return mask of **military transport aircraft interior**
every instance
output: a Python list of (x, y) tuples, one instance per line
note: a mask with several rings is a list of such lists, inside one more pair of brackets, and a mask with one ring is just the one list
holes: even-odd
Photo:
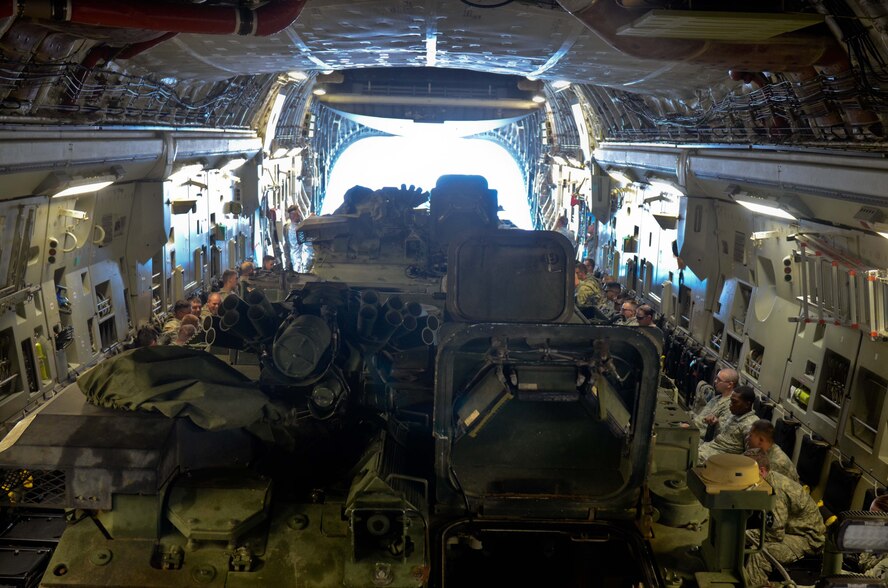
[[(17, 0), (0, 5), (0, 582), (19, 587), (472, 587), (887, 586), (888, 568), (888, 3), (883, 0), (804, 0), (725, 2), (695, 0)], [(409, 163), (378, 143), (364, 168), (392, 169), (403, 178), (384, 186), (338, 166), (361, 141), (417, 134), (427, 133)], [(481, 140), (506, 150), (518, 171), (518, 189), (501, 184), (484, 156), (471, 171), (456, 164), (456, 148), (433, 149), (456, 137)], [(411, 171), (434, 164), (444, 170), (426, 185), (415, 185)], [(508, 202), (529, 209), (530, 225), (515, 226)]]

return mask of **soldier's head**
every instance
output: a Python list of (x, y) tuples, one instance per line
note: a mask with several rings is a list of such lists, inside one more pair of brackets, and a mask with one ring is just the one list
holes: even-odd
[(869, 510), (875, 512), (888, 513), (888, 494), (884, 494), (876, 497), (870, 505)]
[(736, 388), (739, 382), (739, 373), (735, 370), (730, 368), (726, 368), (719, 371), (716, 376), (713, 383), (714, 387), (718, 393), (725, 397), (730, 395)]
[(564, 215), (558, 217), (555, 224), (555, 229), (559, 229), (567, 227), (568, 223), (568, 218)]
[(582, 264), (577, 264), (575, 267), (575, 285), (578, 285), (579, 283), (587, 278), (587, 271), (586, 267)]
[(197, 330), (195, 326), (188, 324), (183, 324), (179, 329), (177, 335), (177, 343), (184, 344), (188, 342), (191, 338), (195, 336)]
[(233, 290), (237, 286), (237, 282), (238, 276), (236, 271), (232, 269), (226, 269), (222, 274), (221, 278), (222, 282), (222, 289), (229, 291)]
[(729, 408), (731, 413), (736, 416), (741, 416), (751, 411), (753, 403), (755, 399), (755, 392), (750, 386), (740, 386), (732, 392)]
[(617, 282), (607, 282), (604, 287), (604, 291), (606, 299), (612, 301), (616, 300), (622, 289), (621, 285)]
[(158, 333), (156, 329), (148, 325), (146, 325), (139, 328), (136, 334), (133, 346), (138, 348), (155, 346), (157, 345)]
[(214, 316), (218, 315), (219, 308), (221, 304), (222, 300), (221, 294), (217, 293), (211, 293), (208, 298), (206, 306), (209, 313)]
[(241, 263), (239, 270), (241, 276), (246, 278), (252, 276), (254, 272), (254, 265), (252, 261), (245, 261)]
[(199, 318), (201, 312), (202, 306), (202, 302), (200, 296), (193, 296), (189, 301), (191, 305), (190, 309), (190, 313), (195, 316)]
[(298, 206), (294, 204), (288, 207), (287, 211), (289, 218), (292, 223), (298, 223), (302, 221), (302, 216)]
[(187, 300), (180, 299), (175, 302), (173, 310), (175, 318), (182, 320), (186, 315), (190, 314), (191, 310), (191, 302)]
[(190, 313), (184, 317), (181, 322), (182, 326), (186, 325), (190, 325), (195, 327), (195, 328), (199, 327), (199, 321), (198, 317)]
[(274, 257), (266, 254), (263, 258), (263, 270), (273, 270), (275, 265), (275, 261), (276, 261)]
[(767, 454), (762, 449), (749, 449), (742, 455), (749, 457), (755, 461), (759, 469), (760, 474), (762, 478), (765, 478), (770, 470), (770, 461)]
[(637, 307), (635, 311), (635, 316), (639, 326), (647, 327), (652, 325), (654, 320), (654, 311), (652, 307), (646, 303)]
[(620, 312), (626, 321), (636, 318), (636, 310), (638, 306), (634, 300), (626, 300), (622, 303)]
[(753, 423), (746, 438), (746, 447), (749, 449), (760, 449), (766, 452), (774, 445), (774, 426), (770, 421), (763, 419), (759, 419)]
[(586, 268), (588, 274), (593, 274), (595, 269), (595, 262), (592, 258), (586, 258), (583, 260), (583, 264)]

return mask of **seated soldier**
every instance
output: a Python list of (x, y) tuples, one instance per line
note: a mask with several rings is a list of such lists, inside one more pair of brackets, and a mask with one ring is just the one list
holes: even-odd
[(700, 445), (698, 453), (698, 462), (701, 466), (708, 458), (717, 453), (726, 453), (741, 454), (746, 450), (745, 443), (746, 437), (753, 422), (757, 420), (757, 416), (752, 410), (752, 406), (755, 399), (755, 394), (752, 388), (748, 386), (739, 386), (731, 395), (729, 407), (731, 416), (719, 425), (719, 433), (713, 440)]
[[(822, 551), (825, 540), (826, 529), (816, 503), (801, 485), (778, 473), (771, 471), (767, 455), (759, 449), (752, 449), (744, 453), (756, 461), (763, 479), (774, 489), (775, 500), (773, 512), (768, 514), (765, 532), (764, 547), (768, 554), (781, 564), (788, 564), (807, 556), (815, 555)], [(773, 570), (771, 561), (762, 553), (754, 553), (749, 558), (745, 566), (748, 587), (753, 588), (767, 585), (768, 575)], [(758, 531), (748, 531), (747, 535), (757, 543)]]
[(753, 423), (747, 436), (746, 441), (747, 449), (759, 449), (767, 454), (771, 470), (787, 477), (798, 483), (799, 477), (795, 467), (791, 460), (774, 441), (774, 425), (769, 421), (762, 418)]
[(650, 327), (658, 330), (658, 327), (654, 326), (655, 314), (653, 308), (647, 304), (642, 304), (636, 308), (636, 311), (635, 315), (637, 326), (644, 327)]
[(214, 292), (209, 295), (206, 303), (203, 307), (201, 313), (201, 319), (207, 316), (218, 316), (218, 315), (223, 298), (222, 294), (218, 292)]
[(578, 264), (575, 268), (576, 303), (581, 309), (598, 305), (602, 297), (601, 289), (594, 277), (588, 274), (586, 266), (582, 264)]
[(163, 330), (164, 333), (176, 333), (181, 325), (182, 318), (191, 313), (191, 301), (179, 299), (175, 303), (173, 309), (173, 316), (164, 323)]
[(716, 394), (698, 411), (694, 411), (693, 423), (703, 435), (711, 424), (717, 428), (719, 423), (727, 420), (732, 416), (729, 409), (731, 396), (739, 382), (739, 375), (737, 371), (731, 368), (726, 368), (718, 371), (713, 383)]
[(197, 331), (196, 326), (189, 324), (184, 324), (178, 329), (177, 338), (172, 343), (173, 345), (180, 346), (186, 345), (195, 335)]
[(620, 314), (615, 323), (616, 324), (624, 326), (640, 326), (636, 317), (636, 312), (638, 305), (633, 299), (627, 299), (622, 302), (621, 307)]
[(239, 268), (238, 289), (236, 292), (243, 298), (245, 298), (249, 292), (253, 289), (251, 281), (255, 273), (254, 265), (252, 261), (244, 261)]
[[(888, 581), (888, 554), (883, 554), (861, 553), (859, 560), (859, 565), (861, 573), (866, 576), (877, 578), (884, 581)], [(874, 512), (888, 513), (888, 493), (875, 498), (868, 509)]]
[(598, 305), (599, 310), (608, 318), (612, 318), (615, 313), (616, 315), (615, 303), (623, 287), (617, 282), (609, 282), (604, 285), (604, 297)]

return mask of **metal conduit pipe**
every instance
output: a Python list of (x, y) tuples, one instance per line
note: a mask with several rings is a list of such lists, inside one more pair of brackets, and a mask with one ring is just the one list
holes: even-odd
[(248, 309), (248, 305), (240, 297), (235, 294), (230, 294), (224, 298), (221, 307), (220, 316), (224, 316), (225, 312), (221, 311), (230, 311), (235, 310), (244, 315), (246, 315)]
[(373, 305), (378, 304), (379, 299), (376, 291), (372, 290), (365, 290), (360, 292), (360, 299), (362, 304)]
[(257, 306), (262, 308), (263, 313), (272, 316), (276, 315), (273, 307), (262, 290), (256, 288), (249, 292), (246, 297), (246, 303), (252, 307)]
[(401, 312), (404, 307), (404, 303), (403, 299), (396, 295), (390, 295), (386, 302), (382, 307), (383, 313), (387, 313), (388, 311), (392, 311)]
[(420, 317), (423, 312), (422, 305), (414, 301), (410, 301), (405, 304), (405, 314), (409, 315), (415, 318)]
[(360, 307), (357, 320), (357, 329), (360, 337), (366, 339), (372, 336), (373, 331), (378, 315), (378, 307), (375, 305), (365, 304)]
[(403, 319), (401, 313), (395, 310), (388, 310), (384, 315), (382, 319), (377, 321), (374, 327), (373, 338), (381, 342), (386, 342), (398, 328), (402, 325)]
[(22, 0), (18, 2), (8, 2), (0, 8), (0, 19), (14, 16), (35, 18), (88, 25), (132, 29), (140, 29), (180, 33), (230, 35), (268, 36), (281, 31), (296, 20), (304, 7), (306, 0), (279, 0), (268, 3), (258, 8), (207, 6), (161, 2), (129, 2), (125, 4), (108, 0)]
[(256, 332), (257, 332), (260, 338), (265, 339), (273, 337), (275, 334), (279, 325), (279, 322), (273, 312), (269, 313), (266, 308), (260, 305), (249, 306), (247, 316)]
[(255, 328), (247, 316), (247, 313), (242, 313), (237, 310), (228, 310), (222, 318), (220, 325), (221, 331), (226, 332), (231, 332), (246, 339), (252, 339), (256, 337), (257, 333)]
[(392, 336), (394, 339), (398, 339), (412, 332), (417, 328), (418, 323), (415, 316), (408, 314), (403, 314), (401, 324)]
[(613, 0), (558, 0), (559, 4), (615, 49), (627, 55), (642, 59), (696, 63), (731, 69), (780, 72), (794, 71), (814, 65), (829, 65), (846, 58), (844, 51), (835, 39), (829, 36), (791, 33), (758, 42), (699, 40), (636, 37), (617, 34), (618, 30), (633, 23), (644, 12), (624, 9)]

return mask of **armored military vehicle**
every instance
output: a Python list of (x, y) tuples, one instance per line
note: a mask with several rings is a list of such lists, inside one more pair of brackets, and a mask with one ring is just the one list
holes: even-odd
[[(657, 402), (659, 342), (640, 330), (590, 324), (575, 313), (573, 302), (573, 250), (559, 233), (498, 230), (496, 194), (477, 176), (444, 176), (430, 194), (411, 189), (352, 189), (338, 214), (306, 220), (298, 237), (314, 243), (314, 274), (259, 273), (241, 294), (225, 298), (222, 317), (206, 321), (209, 350), (158, 346), (129, 351), (105, 361), (16, 427), (1, 451), (5, 503), (28, 513), (15, 524), (39, 526), (48, 542), (61, 531), (57, 546), (34, 554), (49, 559), (41, 586), (320, 586), (661, 585), (645, 535), (645, 487)], [(63, 519), (34, 509), (65, 509)]]

